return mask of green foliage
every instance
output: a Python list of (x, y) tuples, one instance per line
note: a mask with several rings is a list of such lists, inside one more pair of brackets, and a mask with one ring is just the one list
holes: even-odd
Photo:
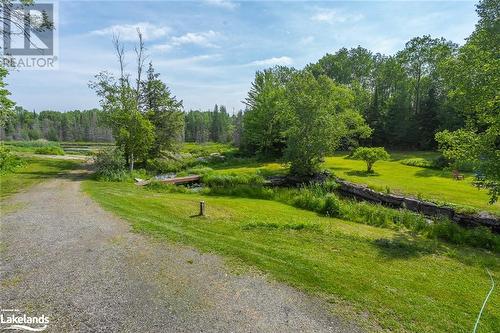
[(425, 168), (434, 168), (434, 165), (432, 161), (424, 158), (409, 158), (407, 159), (403, 159), (398, 162), (404, 165), (420, 167)]
[(445, 156), (449, 156), (457, 160), (464, 159), (474, 162), (479, 175), (478, 182), (490, 190), (490, 202), (492, 203), (496, 201), (500, 192), (500, 151), (498, 144), (500, 137), (500, 101), (498, 93), (500, 65), (498, 46), (500, 42), (498, 31), (499, 13), (497, 0), (481, 0), (477, 7), (479, 21), (475, 30), (460, 49), (456, 57), (450, 57), (443, 66), (450, 89), (449, 95), (451, 103), (461, 112), (466, 121), (466, 126), (462, 129), (455, 131), (444, 131), (436, 135), (436, 139), (440, 144), (440, 148)]
[(202, 181), (206, 186), (211, 187), (219, 187), (228, 188), (233, 187), (238, 185), (242, 185), (261, 186), (264, 182), (263, 176), (255, 175), (247, 175), (243, 174), (239, 175), (233, 174), (234, 175), (226, 174), (221, 175), (213, 174), (207, 174), (203, 176)]
[[(290, 124), (287, 130), (287, 145), (285, 151), (285, 161), (290, 162), (290, 173), (301, 176), (307, 176), (315, 173), (326, 155), (333, 152), (339, 145), (341, 139), (347, 136), (349, 132), (357, 131), (347, 128), (347, 121), (352, 113), (353, 96), (350, 90), (337, 84), (327, 76), (320, 76), (316, 78), (309, 72), (301, 72), (293, 76), (287, 87), (286, 95), (287, 97), (286, 112), (290, 119)], [(350, 122), (351, 127), (354, 123), (359, 126), (362, 122), (355, 123)]]
[(145, 187), (148, 189), (156, 192), (171, 193), (186, 193), (190, 191), (185, 187), (172, 184), (170, 184), (158, 181), (152, 181)]
[(383, 147), (376, 147), (372, 148), (368, 147), (358, 147), (354, 152), (352, 156), (355, 159), (359, 159), (365, 161), (367, 166), (367, 172), (373, 172), (373, 165), (376, 161), (383, 160), (387, 160), (391, 157)]
[(0, 144), (0, 175), (5, 173), (14, 171), (15, 169), (23, 164), (23, 162), (20, 158), (15, 155), (7, 148), (2, 144), (1, 146)]
[(101, 120), (103, 112), (97, 109), (83, 110), (84, 111), (77, 110), (64, 112), (50, 111), (42, 111), (37, 113), (30, 111), (16, 105), (12, 115), (8, 118), (4, 128), (4, 138), (8, 140), (29, 140), (48, 139), (56, 141), (102, 142), (109, 142), (113, 141), (111, 130), (105, 127)]
[(93, 165), (97, 179), (101, 180), (110, 181), (122, 181), (126, 179), (127, 175), (125, 167), (126, 163), (124, 158), (123, 153), (119, 148), (115, 148), (111, 149), (105, 149), (98, 151), (94, 157)]
[(311, 189), (304, 188), (294, 197), (292, 199), (291, 204), (295, 207), (312, 211), (319, 212), (323, 209), (324, 205), (324, 199), (318, 196)]
[(281, 66), (277, 66), (270, 69), (259, 71), (255, 74), (255, 79), (245, 101), (248, 109), (243, 116), (243, 131), (242, 144), (245, 150), (252, 154), (257, 154), (266, 157), (281, 157), (286, 145), (286, 137), (285, 132), (287, 128), (289, 118), (285, 111), (286, 95), (286, 86), (296, 70)]
[(35, 149), (34, 153), (36, 154), (45, 155), (63, 155), (65, 154), (63, 149), (60, 146), (56, 145), (45, 145)]
[(154, 139), (148, 156), (153, 157), (158, 156), (162, 150), (177, 150), (179, 141), (180, 141), (184, 130), (184, 116), (182, 112), (182, 101), (177, 101), (168, 88), (159, 78), (159, 74), (154, 72), (151, 62), (147, 72), (147, 79), (141, 83), (141, 107), (146, 118), (150, 121), (154, 128)]
[(8, 73), (8, 72), (4, 67), (0, 65), (0, 127), (4, 126), (7, 120), (12, 113), (12, 109), (15, 103), (9, 99), (10, 92), (6, 88), (6, 84), (4, 80)]
[(466, 229), (448, 220), (444, 219), (443, 220), (437, 221), (426, 228), (426, 232), (428, 237), (441, 239), (450, 243), (461, 245), (468, 245), (473, 247), (489, 249), (500, 253), (500, 236), (493, 233), (486, 227), (477, 227), (469, 229)]
[(323, 204), (320, 210), (321, 213), (326, 216), (333, 217), (339, 217), (340, 215), (341, 204), (339, 199), (334, 195), (329, 193), (325, 197)]

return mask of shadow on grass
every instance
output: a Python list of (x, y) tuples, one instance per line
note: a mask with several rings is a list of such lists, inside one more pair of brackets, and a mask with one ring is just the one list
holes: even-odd
[(427, 168), (417, 171), (414, 175), (417, 177), (436, 177), (447, 178), (452, 179), (451, 174), (448, 172), (441, 170), (439, 170)]
[(406, 259), (419, 257), (436, 253), (438, 246), (434, 241), (425, 241), (402, 233), (398, 233), (392, 238), (383, 238), (374, 240), (373, 243), (378, 250), (381, 256), (388, 259)]
[(380, 176), (380, 174), (376, 172), (371, 172), (356, 170), (352, 170), (354, 171), (350, 171), (346, 172), (346, 174), (351, 176), (366, 177), (373, 177)]

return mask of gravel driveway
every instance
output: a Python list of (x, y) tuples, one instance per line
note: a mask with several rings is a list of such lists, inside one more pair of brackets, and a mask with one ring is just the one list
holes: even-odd
[(360, 332), (357, 328), (341, 321), (329, 312), (329, 305), (279, 283), (270, 282), (261, 276), (248, 274), (238, 276), (230, 273), (220, 258), (214, 255), (200, 253), (190, 248), (153, 240), (146, 236), (131, 232), (128, 224), (105, 211), (80, 191), (81, 176), (75, 174), (49, 180), (11, 198), (9, 202), (19, 209), (1, 216), (0, 309), (17, 309), (28, 315), (48, 316), (50, 320), (47, 331), (54, 332), (328, 332)]

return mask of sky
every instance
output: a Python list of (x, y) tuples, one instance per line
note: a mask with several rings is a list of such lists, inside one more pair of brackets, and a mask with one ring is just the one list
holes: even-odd
[(56, 31), (59, 39), (59, 69), (48, 71), (12, 71), (6, 80), (15, 102), (26, 109), (38, 111), (47, 110), (66, 111), (99, 107), (98, 97), (87, 85), (101, 71), (117, 72), (118, 66), (112, 43), (112, 33), (117, 33), (125, 45), (127, 70), (134, 71), (134, 58), (133, 48), (136, 41), (136, 27), (140, 27), (145, 39), (148, 58), (176, 97), (183, 101), (184, 109), (212, 109), (214, 104), (225, 105), (230, 113), (244, 107), (241, 101), (245, 98), (256, 71), (275, 65), (292, 66), (299, 69), (329, 53), (335, 53), (339, 48), (362, 46), (372, 51), (390, 55), (402, 49), (407, 41), (413, 37), (428, 34), (434, 37), (443, 37), (459, 44), (473, 31), (477, 18), (474, 1), (330, 1), (326, 2), (300, 1), (261, 1), (202, 0), (192, 1), (59, 1)]

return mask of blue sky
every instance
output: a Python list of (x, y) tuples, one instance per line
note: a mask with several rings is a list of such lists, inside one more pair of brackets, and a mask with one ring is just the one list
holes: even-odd
[(328, 52), (332, 53), (342, 47), (354, 47), (360, 45), (376, 52), (392, 54), (403, 48), (406, 41), (415, 36), (429, 34), (435, 37), (444, 37), (460, 44), (473, 31), (477, 18), (473, 1), (350, 1), (308, 2), (296, 1), (254, 1), (206, 0), (177, 2), (171, 1), (63, 1), (59, 2), (59, 69), (54, 71), (24, 71), (12, 72), (7, 79), (14, 101), (27, 109), (39, 111), (49, 109), (63, 111), (98, 107), (98, 99), (88, 85), (93, 76), (103, 70), (116, 71), (117, 65), (111, 42), (112, 32), (119, 32), (127, 50), (128, 69), (133, 70), (134, 57), (132, 52), (135, 36), (135, 27), (139, 26), (145, 37), (149, 56), (157, 71), (178, 98), (183, 100), (185, 109), (210, 109), (215, 103), (227, 105), (229, 111), (240, 109), (256, 70), (277, 64), (288, 65), (298, 68), (315, 61)]

